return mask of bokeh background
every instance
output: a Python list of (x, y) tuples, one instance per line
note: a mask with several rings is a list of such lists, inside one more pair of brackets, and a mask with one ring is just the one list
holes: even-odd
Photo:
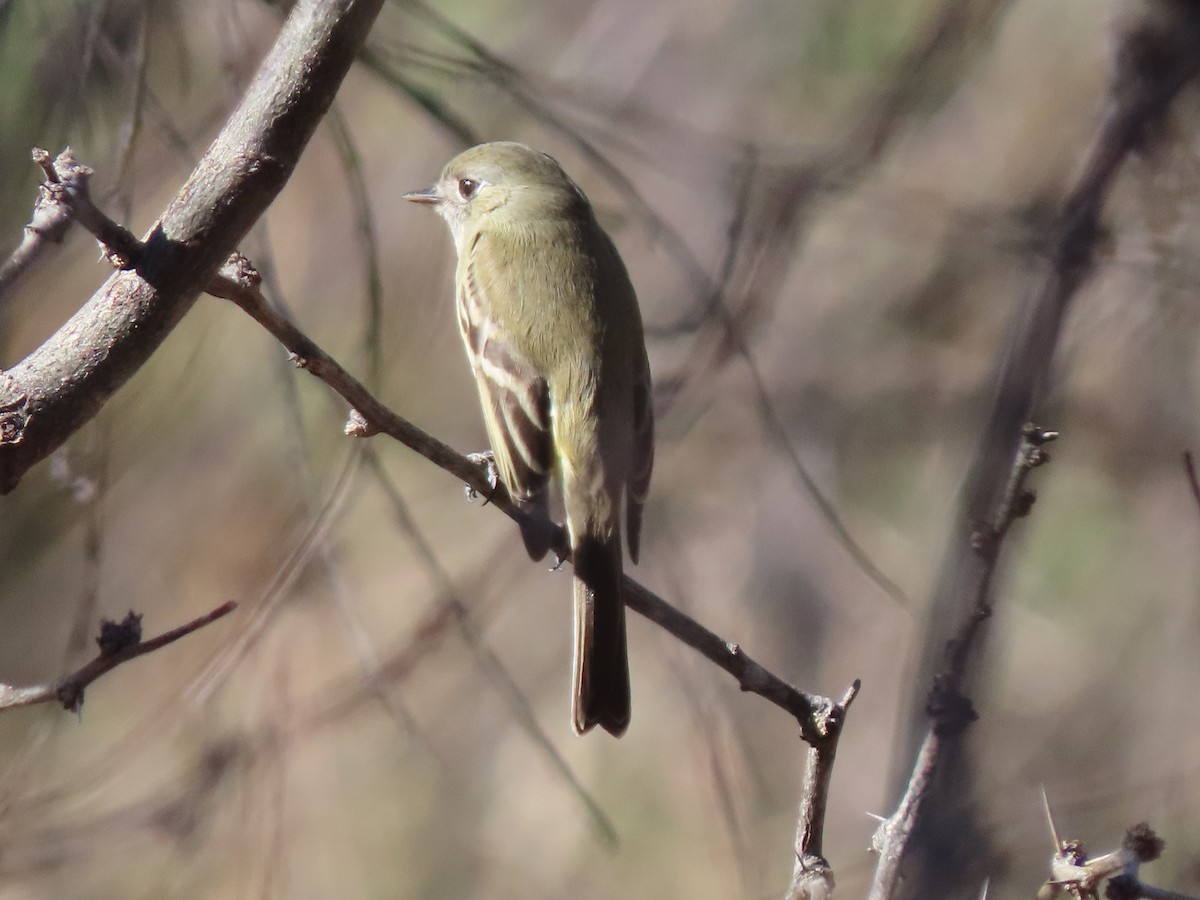
[[(243, 247), (297, 323), (404, 416), (465, 452), (486, 444), (451, 308), (452, 246), (439, 220), (399, 195), (432, 182), (447, 158), (475, 139), (522, 139), (554, 154), (592, 196), (639, 289), (656, 383), (659, 450), (638, 578), (798, 687), (833, 696), (863, 678), (838, 754), (825, 848), (845, 897), (862, 896), (872, 871), (870, 813), (890, 813), (902, 773), (931, 590), (950, 542), (957, 495), (979, 435), (1008, 328), (1042, 262), (1044, 232), (1098, 125), (1110, 58), (1109, 5), (1079, 0), (723, 0), (397, 3), (387, 3), (366, 52), (282, 195)], [(0, 682), (48, 680), (90, 658), (97, 619), (140, 610), (152, 635), (236, 598), (236, 615), (98, 681), (78, 718), (49, 706), (0, 716), (0, 898), (237, 898), (778, 897), (789, 879), (803, 749), (790, 719), (639, 617), (630, 620), (635, 722), (621, 742), (569, 731), (569, 578), (528, 562), (507, 519), (466, 500), (454, 479), (382, 437), (356, 444), (341, 434), (346, 408), (231, 304), (204, 297), (152, 360), (86, 429), (0, 503)], [(1052, 850), (1039, 790), (1045, 786), (1062, 833), (1109, 850), (1130, 823), (1147, 819), (1168, 843), (1147, 879), (1183, 891), (1200, 891), (1199, 510), (1182, 471), (1182, 451), (1200, 448), (1197, 382), (1200, 96), (1181, 97), (1165, 130), (1124, 170), (1108, 208), (1103, 256), (1068, 322), (1044, 424), (1063, 430), (1050, 466), (1035, 475), (1040, 500), (1006, 548), (970, 741), (977, 774), (978, 868), (992, 898), (1033, 896)], [(222, 124), (277, 31), (285, 11), (253, 0), (39, 2), (0, 1), (0, 248), (16, 245), (39, 179), (28, 149), (69, 145), (94, 169), (97, 200), (137, 233), (148, 227)], [(0, 367), (17, 361), (51, 334), (108, 275), (81, 231), (0, 304)], [(875, 571), (857, 559), (803, 481), (814, 481)]]

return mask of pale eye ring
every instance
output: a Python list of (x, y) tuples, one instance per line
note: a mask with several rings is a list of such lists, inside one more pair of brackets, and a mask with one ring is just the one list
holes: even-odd
[(462, 198), (469, 200), (478, 190), (479, 184), (476, 180), (469, 178), (463, 178), (458, 181), (458, 190)]

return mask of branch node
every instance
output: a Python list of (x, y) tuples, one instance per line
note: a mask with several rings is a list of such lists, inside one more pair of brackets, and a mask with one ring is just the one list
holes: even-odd
[(833, 896), (835, 885), (833, 872), (828, 862), (822, 856), (812, 853), (798, 854), (792, 880), (787, 896), (788, 900), (823, 900)]
[(1165, 847), (1165, 841), (1157, 835), (1146, 822), (1140, 822), (1129, 828), (1122, 842), (1122, 847), (1133, 852), (1139, 861), (1143, 863), (1154, 861), (1160, 857)]
[(841, 712), (843, 716), (856, 698), (861, 689), (862, 684), (861, 679), (856, 678), (844, 693), (842, 697), (837, 703), (837, 707)]
[(978, 719), (978, 715), (969, 699), (954, 687), (945, 676), (937, 676), (927, 701), (926, 710), (933, 721), (934, 732), (942, 736), (955, 735), (963, 732)]
[(84, 685), (69, 677), (59, 684), (56, 689), (56, 698), (66, 711), (78, 714), (82, 708), (84, 697)]
[(1025, 424), (1022, 429), (1022, 437), (1031, 444), (1038, 446), (1052, 442), (1058, 439), (1060, 432), (1049, 429), (1044, 429), (1035, 423), (1030, 422)]
[(102, 618), (100, 626), (100, 633), (96, 640), (102, 657), (111, 657), (141, 642), (142, 636), (142, 615), (130, 610), (120, 622)]
[(136, 264), (134, 260), (121, 251), (109, 246), (102, 240), (97, 241), (101, 251), (101, 259), (113, 268), (119, 271), (128, 271), (135, 268)]
[[(0, 445), (9, 444), (13, 445), (20, 444), (23, 440), (26, 429), (32, 417), (28, 408), (28, 398), (27, 394), (23, 394), (6, 404), (0, 405)], [(8, 376), (0, 372), (0, 379), (8, 380)]]
[(1035, 491), (1031, 490), (1025, 490), (1016, 496), (1013, 506), (1011, 514), (1013, 518), (1022, 518), (1026, 517), (1030, 514), (1037, 499)]
[(367, 420), (365, 416), (357, 409), (351, 408), (343, 430), (348, 437), (365, 438), (373, 436), (379, 433), (379, 429)]
[(250, 259), (239, 251), (234, 251), (220, 270), (221, 275), (231, 279), (240, 285), (248, 289), (256, 289), (262, 284), (262, 276)]
[(33, 147), (31, 153), (32, 159), (43, 171), (47, 183), (55, 184), (59, 183), (58, 175), (54, 168), (53, 160), (50, 153), (45, 148)]

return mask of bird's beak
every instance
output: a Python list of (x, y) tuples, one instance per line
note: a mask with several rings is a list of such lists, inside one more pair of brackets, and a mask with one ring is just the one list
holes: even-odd
[(428, 188), (426, 189), (410, 192), (403, 195), (403, 199), (416, 203), (432, 205), (439, 203), (441, 198), (435, 188)]

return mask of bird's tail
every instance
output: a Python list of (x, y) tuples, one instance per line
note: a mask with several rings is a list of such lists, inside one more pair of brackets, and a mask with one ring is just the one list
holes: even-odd
[(622, 580), (621, 540), (619, 530), (606, 540), (584, 534), (572, 550), (574, 570), (574, 650), (572, 716), (575, 731), (581, 735), (597, 724), (617, 738), (624, 733), (630, 721), (631, 707)]

